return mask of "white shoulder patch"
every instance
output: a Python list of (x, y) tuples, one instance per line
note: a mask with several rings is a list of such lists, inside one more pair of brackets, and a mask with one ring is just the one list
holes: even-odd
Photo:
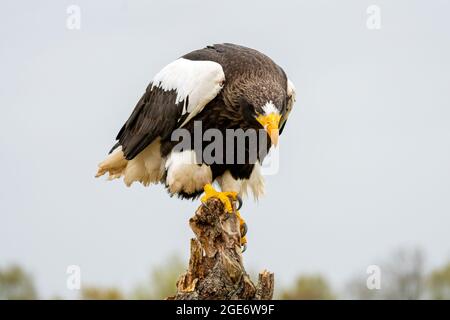
[[(165, 67), (154, 77), (152, 87), (158, 87), (166, 91), (176, 90), (177, 95), (175, 103), (179, 103), (184, 101), (183, 110), (182, 114), (189, 113), (189, 115), (181, 125), (180, 128), (185, 124), (203, 109), (205, 105), (215, 98), (222, 88), (225, 80), (225, 76), (221, 65), (212, 61), (196, 61), (180, 58), (169, 64)], [(188, 104), (185, 103), (188, 99)]]

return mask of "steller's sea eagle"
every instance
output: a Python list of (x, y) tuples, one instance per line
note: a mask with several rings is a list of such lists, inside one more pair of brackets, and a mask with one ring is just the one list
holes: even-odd
[[(146, 186), (152, 183), (163, 183), (170, 194), (193, 199), (205, 193), (201, 200), (205, 202), (209, 197), (219, 197), (228, 211), (232, 211), (232, 201), (238, 200), (250, 190), (257, 199), (265, 191), (260, 165), (271, 145), (276, 145), (295, 101), (295, 88), (282, 69), (267, 56), (253, 49), (233, 44), (216, 44), (187, 54), (164, 67), (152, 80), (130, 116), (117, 135), (116, 143), (105, 160), (99, 164), (96, 177), (109, 173), (109, 179), (122, 177), (127, 187), (137, 180)], [(194, 136), (199, 123), (203, 132), (214, 129), (216, 140), (219, 132), (225, 137), (230, 129), (246, 134), (250, 129), (264, 134), (257, 136), (257, 143), (252, 143), (245, 135), (243, 148), (234, 147), (228, 149), (230, 141), (214, 141), (216, 149), (211, 153), (213, 160), (201, 157), (202, 152), (211, 151), (208, 145), (213, 139), (201, 135), (200, 140)], [(177, 147), (180, 137), (173, 139), (179, 129), (195, 138), (181, 149)], [(238, 213), (241, 222), (242, 244), (245, 244), (246, 225)], [(216, 191), (211, 184), (216, 181), (221, 188), (221, 192)], [(250, 155), (253, 151), (257, 157), (251, 162)], [(243, 158), (239, 158), (239, 150), (243, 150)], [(235, 143), (239, 138), (235, 135), (232, 139)]]

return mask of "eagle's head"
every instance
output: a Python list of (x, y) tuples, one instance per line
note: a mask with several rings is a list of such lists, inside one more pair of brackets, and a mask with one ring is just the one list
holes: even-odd
[(278, 103), (268, 99), (263, 102), (260, 101), (256, 102), (250, 102), (249, 99), (241, 99), (241, 111), (248, 122), (253, 124), (255, 128), (261, 129), (261, 127), (266, 130), (268, 134), (273, 145), (277, 146), (279, 135), (279, 128), (281, 116), (283, 105), (280, 100)]
[(241, 90), (234, 92), (238, 98), (240, 105), (240, 110), (247, 123), (255, 129), (262, 129), (266, 130), (272, 144), (276, 146), (278, 142), (280, 126), (280, 121), (287, 105), (288, 97), (288, 92), (283, 86), (284, 79), (278, 81), (266, 74), (251, 74), (239, 83)]

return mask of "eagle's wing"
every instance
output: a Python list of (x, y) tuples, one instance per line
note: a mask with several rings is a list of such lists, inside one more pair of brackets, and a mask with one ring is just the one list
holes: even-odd
[(211, 100), (215, 98), (222, 88), (225, 80), (224, 72), (220, 64), (212, 61), (197, 61), (181, 58), (163, 68), (153, 79), (147, 88), (145, 93), (137, 104), (131, 115), (118, 134), (116, 146), (122, 146), (122, 150), (127, 160), (133, 159), (138, 154), (154, 140), (158, 137), (169, 137), (175, 129), (183, 126), (204, 108)]
[(286, 109), (285, 111), (282, 115), (280, 121), (280, 128), (279, 133), (281, 134), (284, 128), (287, 121), (289, 115), (292, 109), (296, 99), (296, 95), (295, 88), (294, 84), (288, 79), (287, 82), (287, 100)]

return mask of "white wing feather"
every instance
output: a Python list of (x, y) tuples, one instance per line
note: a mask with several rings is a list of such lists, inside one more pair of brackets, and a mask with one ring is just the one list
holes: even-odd
[(152, 88), (158, 87), (166, 91), (175, 90), (177, 94), (175, 104), (184, 101), (183, 110), (182, 114), (190, 113), (180, 127), (183, 126), (202, 110), (209, 102), (215, 98), (222, 88), (225, 80), (225, 76), (221, 65), (212, 61), (196, 61), (180, 58), (169, 64), (160, 71), (154, 78)]

